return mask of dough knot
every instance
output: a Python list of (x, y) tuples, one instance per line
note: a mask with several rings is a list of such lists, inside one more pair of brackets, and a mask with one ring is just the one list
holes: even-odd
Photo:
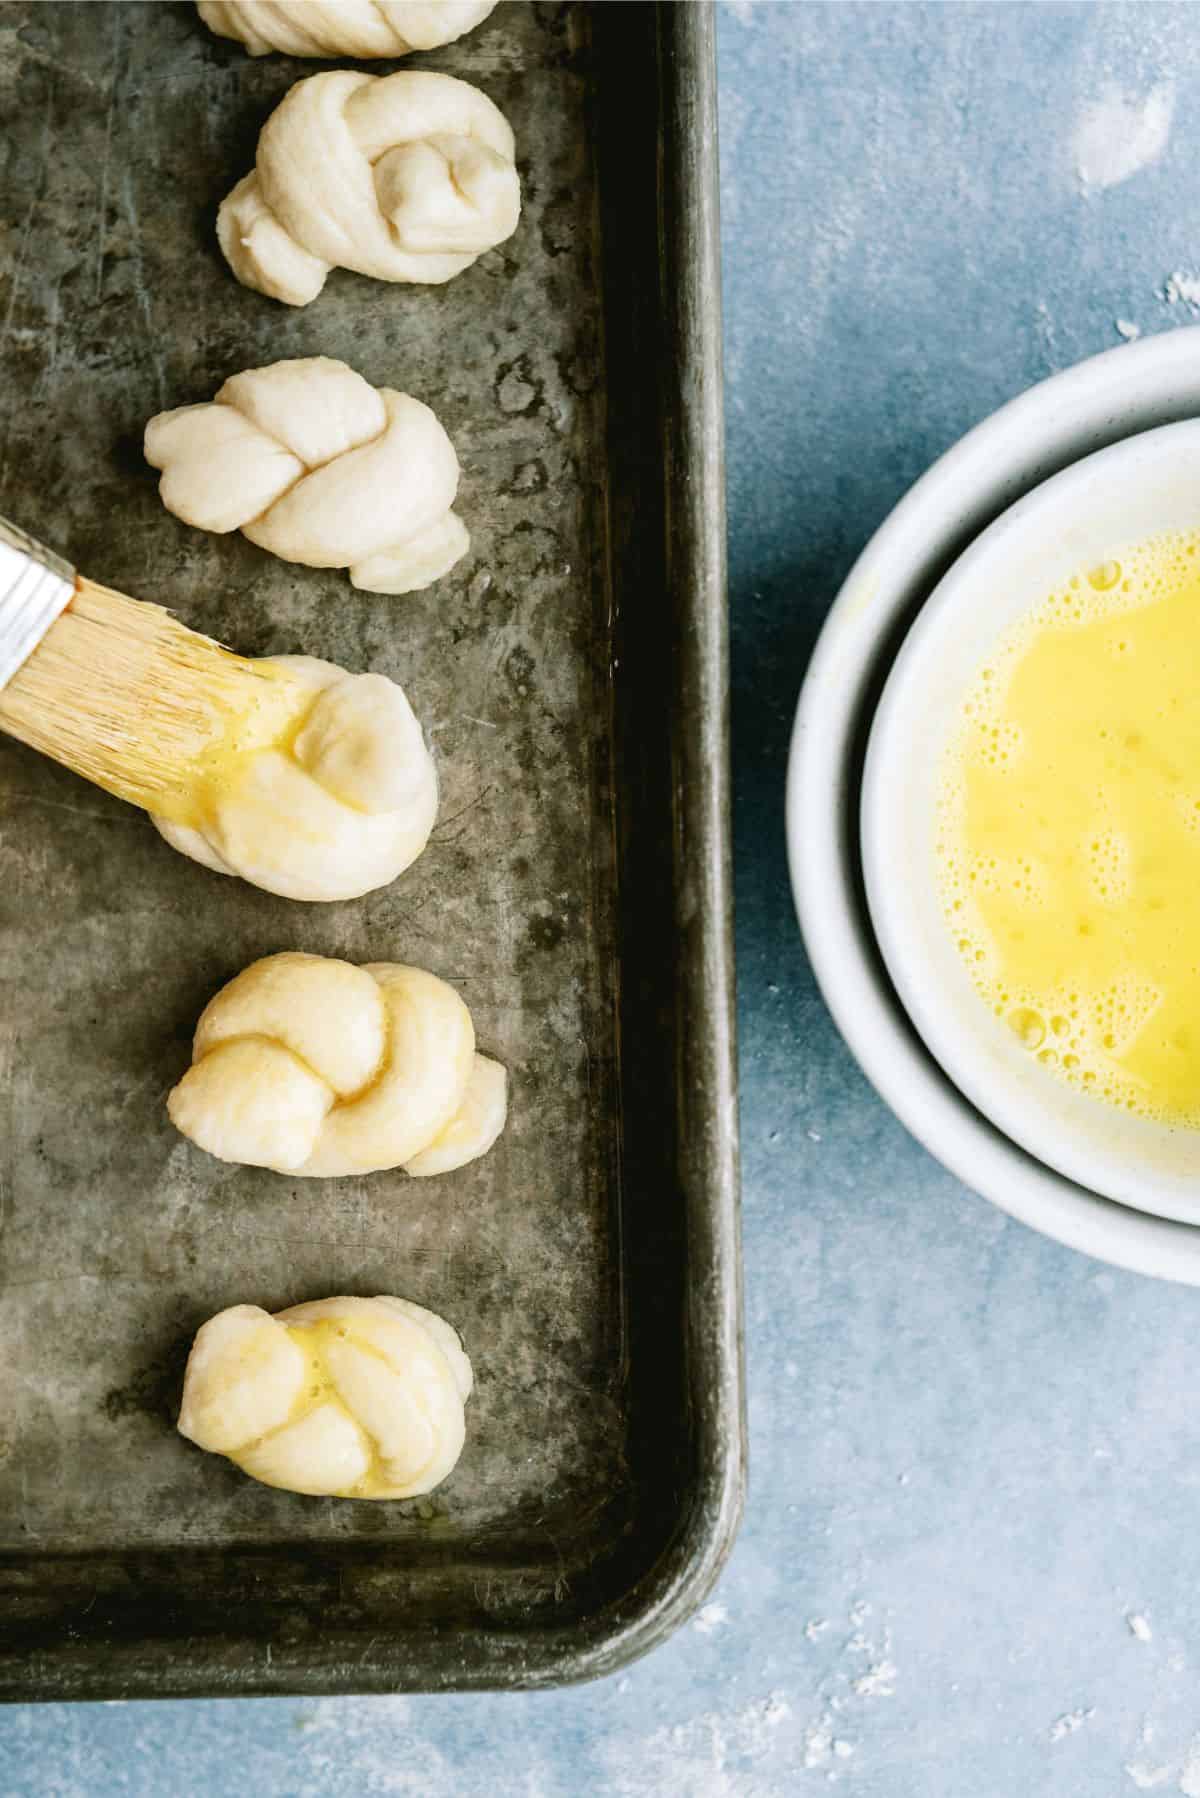
[(230, 377), (211, 402), (168, 410), (149, 420), (144, 437), (145, 458), (162, 472), (159, 493), (167, 509), (193, 527), (223, 533), (239, 528), (249, 540), (285, 560), (313, 567), (349, 568), (352, 584), (368, 591), (400, 595), (431, 584), (457, 562), (469, 547), (469, 535), (453, 509), (460, 469), (451, 441), (430, 408), (408, 395), (372, 386), (340, 360), (317, 357), (282, 361)]
[(299, 57), (399, 57), (416, 50), (428, 50), (457, 40), (480, 24), (492, 11), (496, 0), (201, 0), (197, 10), (214, 34), (241, 42), (253, 57), (276, 51)]
[(454, 1329), (436, 1314), (401, 1298), (381, 1296), (373, 1298), (335, 1297), (296, 1306), (273, 1316), (255, 1305), (235, 1305), (212, 1318), (198, 1331), (187, 1364), (178, 1429), (201, 1448), (228, 1456), (245, 1472), (265, 1484), (304, 1494), (398, 1500), (426, 1493), (446, 1477), (460, 1455), (465, 1433), (464, 1406), (473, 1386), (472, 1368)]
[(218, 208), (217, 233), (222, 250), (239, 282), (290, 305), (303, 306), (318, 296), (331, 269), (337, 266), (390, 282), (444, 283), (515, 232), (521, 207), (512, 130), (492, 101), (468, 83), (439, 73), (404, 71), (381, 77), (333, 70), (297, 82), (273, 113), (260, 133), (254, 170), (240, 181)]
[(307, 657), (277, 657), (262, 663), (281, 677), (277, 688), (285, 709), (270, 716), (275, 737), (240, 754), (197, 796), (192, 816), (183, 821), (152, 814), (152, 821), (171, 846), (216, 872), (238, 876), (263, 889), (297, 900), (331, 901), (355, 898), (393, 882), (424, 850), (437, 815), (437, 775), (420, 726), (400, 686), (378, 673), (352, 675), (335, 665)]
[(362, 966), (309, 954), (280, 953), (252, 964), (213, 997), (200, 1018), (193, 1043), (193, 1064), (168, 1097), (168, 1114), (181, 1132), (216, 1157), (303, 1177), (353, 1175), (401, 1167), (414, 1176), (448, 1172), (486, 1153), (501, 1132), (506, 1118), (506, 1074), (501, 1065), (477, 1053), (470, 1011), (453, 987), (425, 970), (391, 962)]

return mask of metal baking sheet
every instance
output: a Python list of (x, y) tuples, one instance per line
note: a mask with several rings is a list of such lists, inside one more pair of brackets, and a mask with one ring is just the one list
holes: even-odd
[[(170, 852), (140, 815), (0, 737), (0, 1696), (27, 1698), (389, 1690), (545, 1684), (608, 1670), (667, 1633), (709, 1585), (736, 1528), (743, 1472), (726, 777), (726, 686), (712, 19), (709, 6), (505, 4), (468, 39), (413, 61), (478, 82), (515, 125), (526, 204), (518, 235), (444, 288), (392, 287), (337, 272), (313, 306), (293, 312), (235, 284), (214, 243), (215, 204), (251, 163), (257, 130), (293, 81), (321, 65), (244, 55), (179, 4), (15, 4), (0, 14), (0, 362), (0, 509), (106, 584), (172, 605), (188, 622), (251, 654), (303, 651), (398, 678), (429, 729), (443, 801), (430, 849), (394, 887), (349, 905), (297, 905), (210, 873)], [(481, 1045), (512, 1071), (512, 1121), (493, 1153), (453, 1178), (298, 1181), (209, 1159), (173, 1132), (163, 1109), (206, 997), (253, 957), (284, 948), (422, 962), (456, 984), (472, 1007)], [(460, 452), (471, 555), (429, 591), (399, 601), (355, 592), (342, 574), (284, 565), (242, 540), (194, 532), (164, 512), (139, 447), (145, 419), (162, 408), (205, 399), (236, 369), (320, 352), (433, 404)], [(258, 1485), (174, 1435), (182, 1366), (194, 1328), (221, 1307), (380, 1290), (431, 1304), (460, 1327), (478, 1373), (466, 1450), (452, 1478), (426, 1500), (393, 1505), (295, 1498)]]

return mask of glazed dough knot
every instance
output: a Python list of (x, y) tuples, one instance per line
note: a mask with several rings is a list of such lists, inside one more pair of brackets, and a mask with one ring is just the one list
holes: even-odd
[(193, 1065), (168, 1097), (168, 1113), (179, 1131), (218, 1158), (301, 1176), (341, 1176), (401, 1167), (414, 1176), (451, 1171), (486, 1153), (503, 1129), (506, 1115), (506, 1074), (500, 1065), (476, 1053), (471, 1014), (453, 987), (428, 972), (401, 964), (379, 963), (362, 967), (309, 954), (279, 953), (252, 964), (213, 997), (200, 1018), (193, 1043)]
[(253, 57), (277, 51), (300, 57), (348, 56), (361, 59), (402, 56), (414, 50), (427, 50), (452, 42), (474, 29), (494, 8), (495, 0), (200, 0), (198, 11), (214, 34), (240, 41)]
[(464, 1405), (473, 1387), (472, 1368), (454, 1329), (439, 1316), (409, 1301), (383, 1295), (375, 1298), (336, 1297), (293, 1307), (273, 1316), (255, 1305), (237, 1305), (211, 1318), (197, 1333), (187, 1364), (178, 1429), (201, 1448), (228, 1456), (247, 1474), (268, 1485), (306, 1494), (396, 1500), (426, 1493), (447, 1476), (460, 1455), (465, 1433)]
[(196, 817), (186, 824), (152, 814), (152, 821), (172, 847), (217, 872), (238, 876), (267, 891), (302, 901), (350, 900), (393, 882), (424, 850), (437, 815), (437, 774), (420, 726), (401, 687), (380, 674), (352, 675), (335, 665), (310, 657), (277, 657), (264, 664), (287, 675), (279, 687), (287, 708), (272, 720), (278, 739), (246, 752), (203, 798)]
[(211, 402), (168, 410), (149, 420), (144, 437), (145, 458), (162, 472), (159, 493), (167, 509), (193, 527), (223, 533), (240, 528), (252, 542), (286, 560), (314, 567), (349, 568), (352, 584), (369, 591), (399, 595), (426, 586), (453, 566), (470, 546), (468, 532), (452, 509), (460, 470), (453, 446), (432, 410), (409, 395), (374, 387), (341, 361), (317, 357), (282, 361), (230, 377)]
[(273, 113), (260, 134), (254, 171), (237, 184), (218, 210), (219, 245), (241, 283), (294, 306), (315, 300), (333, 266), (394, 282), (444, 283), (514, 232), (520, 214), (520, 192), (512, 130), (495, 105), (474, 86), (442, 74), (407, 71), (380, 77), (335, 70), (297, 82)]

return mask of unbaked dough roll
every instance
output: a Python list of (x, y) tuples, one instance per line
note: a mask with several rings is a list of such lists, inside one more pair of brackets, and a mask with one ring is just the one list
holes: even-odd
[(465, 1437), (465, 1403), (474, 1385), (471, 1365), (455, 1330), (438, 1315), (401, 1298), (382, 1296), (372, 1298), (336, 1297), (295, 1306), (273, 1316), (255, 1305), (236, 1305), (214, 1316), (198, 1331), (187, 1363), (178, 1430), (202, 1449), (227, 1456), (248, 1475), (266, 1484), (303, 1494), (382, 1500), (408, 1498), (429, 1492), (447, 1476), (459, 1458)]
[(321, 568), (348, 568), (352, 585), (373, 592), (404, 594), (429, 585), (452, 567), (470, 547), (467, 530), (453, 509), (460, 467), (449, 438), (430, 408), (410, 396), (386, 388), (376, 389), (347, 365), (329, 357), (289, 359), (226, 379), (213, 401), (159, 413), (145, 426), (144, 449), (147, 460), (162, 472), (159, 493), (167, 509), (192, 526), (221, 534), (238, 528), (254, 543), (285, 560)]
[(402, 964), (378, 963), (361, 966), (309, 954), (280, 953), (255, 962), (215, 995), (202, 1014), (195, 1034), (192, 1065), (167, 1099), (168, 1114), (181, 1133), (218, 1158), (302, 1177), (355, 1175), (401, 1167), (416, 1177), (449, 1172), (484, 1155), (502, 1132), (507, 1116), (507, 1079), (503, 1066), (476, 1052), (472, 1015), (454, 988), (429, 972)]
[(306, 305), (318, 296), (332, 267), (341, 267), (390, 282), (444, 283), (515, 232), (521, 210), (512, 130), (496, 106), (479, 89), (447, 75), (409, 70), (382, 77), (333, 70), (298, 82), (275, 110), (260, 133), (254, 170), (239, 182), (219, 208), (216, 232), (225, 257), (241, 283), (293, 306)]
[(459, 39), (480, 24), (492, 11), (497, 0), (200, 0), (198, 11), (214, 34), (241, 42), (253, 57), (276, 51), (299, 57), (319, 58), (347, 56), (360, 59), (401, 57), (413, 51), (433, 49)]
[(423, 851), (436, 818), (438, 799), (436, 771), (419, 724), (401, 687), (380, 674), (353, 675), (330, 663), (307, 657), (269, 658), (266, 665), (286, 671), (290, 710), (280, 716), (278, 740), (249, 753), (204, 796), (197, 816), (185, 824), (152, 814), (152, 822), (171, 846), (218, 873), (236, 875), (265, 890), (296, 900), (333, 901), (355, 898), (393, 882)]

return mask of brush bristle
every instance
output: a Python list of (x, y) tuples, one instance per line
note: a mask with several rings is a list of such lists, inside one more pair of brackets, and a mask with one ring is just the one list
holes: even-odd
[(193, 821), (201, 788), (212, 783), (222, 764), (278, 736), (294, 703), (290, 676), (273, 665), (239, 657), (185, 626), (166, 610), (80, 579), (75, 598), (0, 695), (0, 728), (120, 798), (183, 823)]

